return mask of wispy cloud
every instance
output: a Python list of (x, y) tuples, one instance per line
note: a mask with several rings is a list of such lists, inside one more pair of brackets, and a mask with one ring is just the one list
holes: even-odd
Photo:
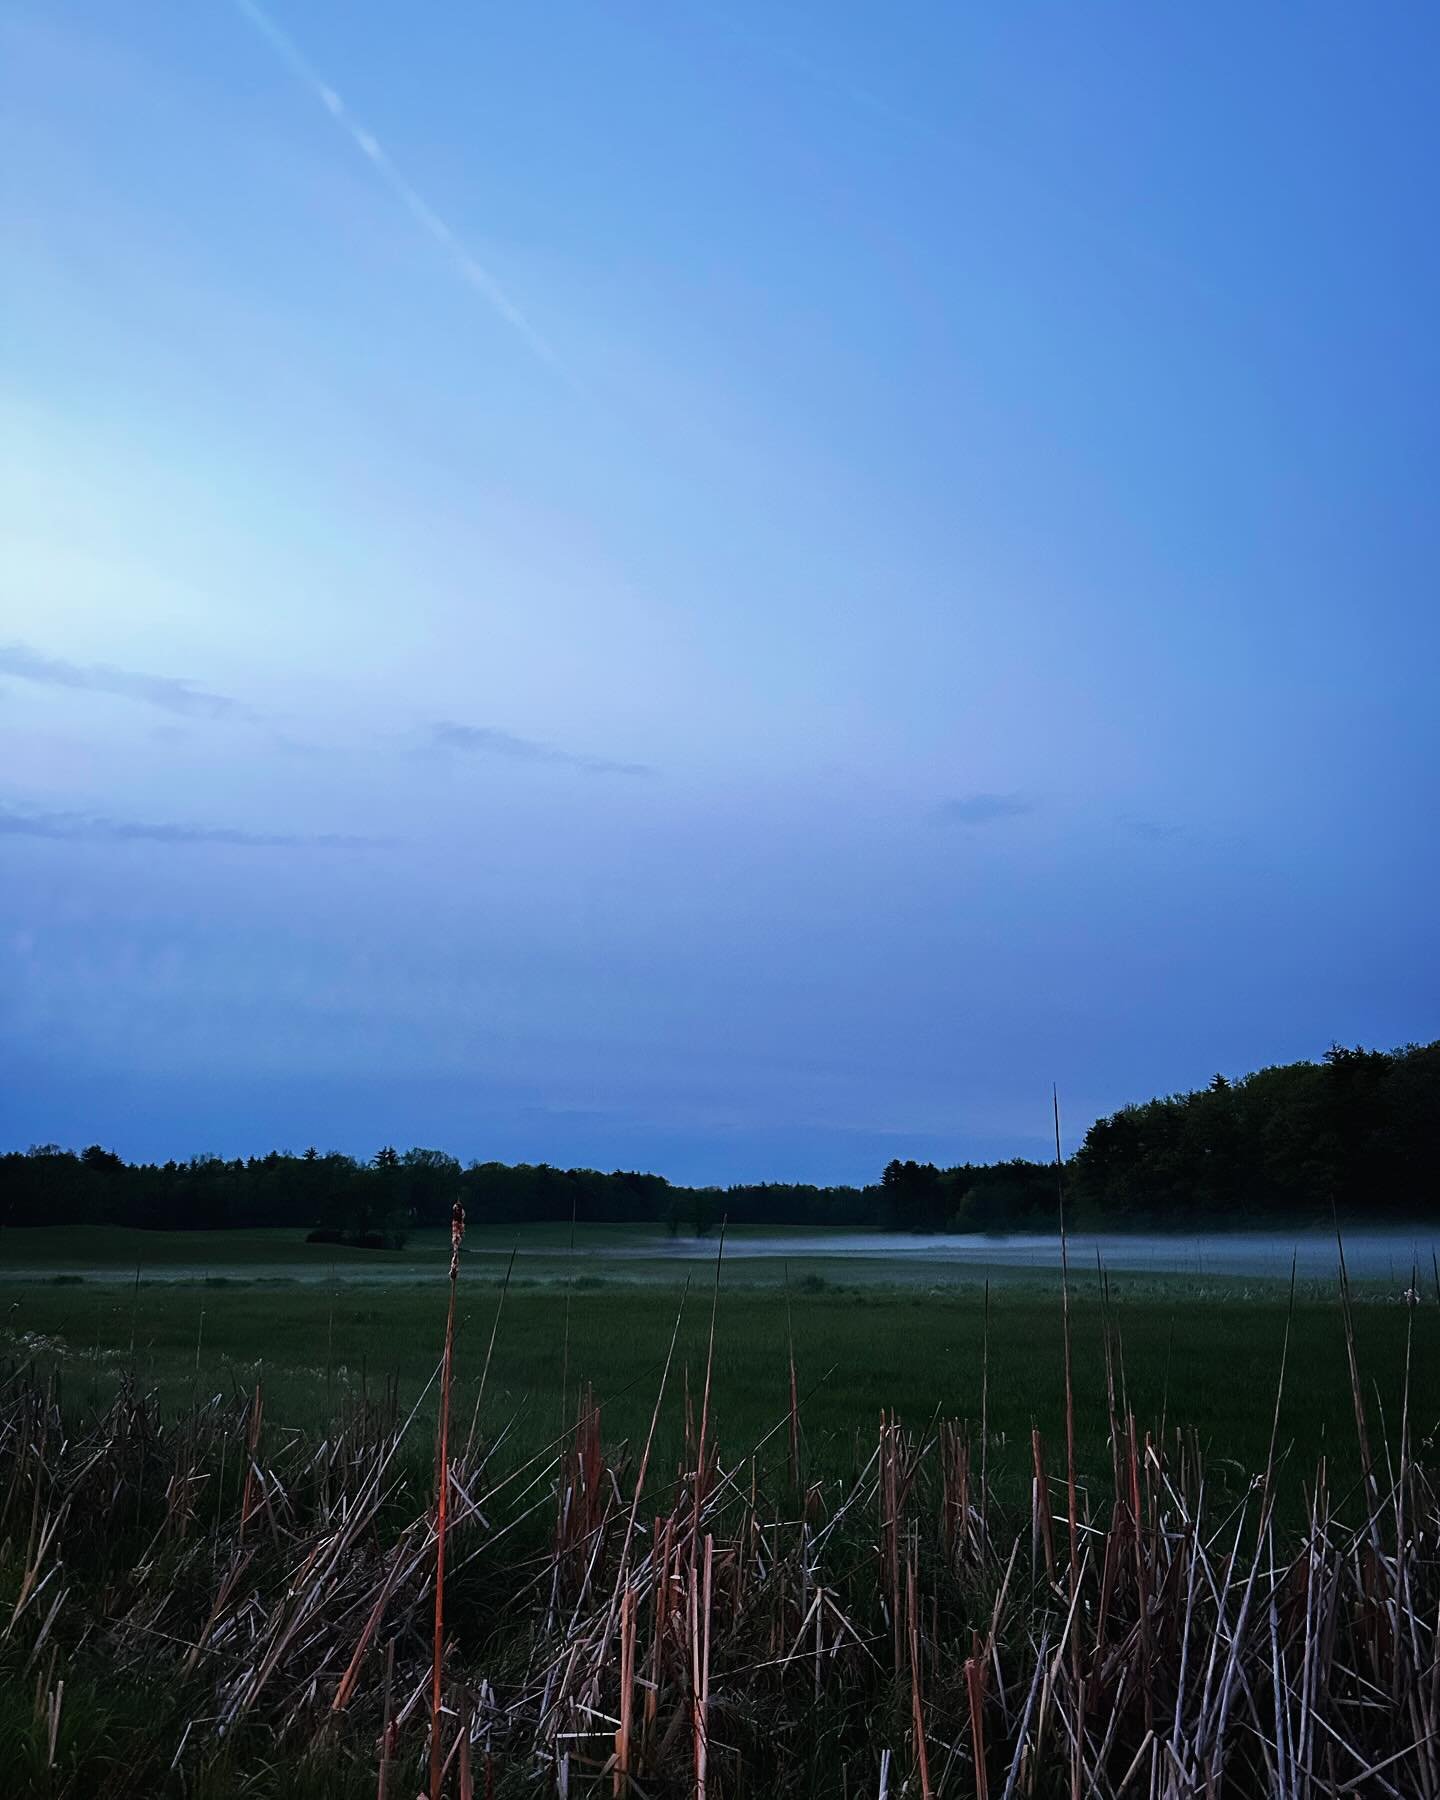
[(179, 845), (212, 844), (264, 849), (287, 848), (351, 850), (383, 847), (386, 840), (345, 834), (305, 834), (254, 832), (229, 827), (183, 822), (143, 822), (84, 812), (48, 811), (0, 804), (0, 836), (26, 836), (57, 841), (103, 842), (150, 842)]
[(1143, 818), (1126, 818), (1119, 821), (1121, 827), (1135, 837), (1149, 841), (1158, 841), (1170, 838), (1181, 833), (1183, 827), (1176, 823), (1159, 821)]
[(979, 792), (966, 796), (951, 798), (937, 808), (934, 816), (939, 823), (979, 826), (1030, 813), (1035, 809), (1033, 803), (1020, 795)]
[(148, 704), (177, 715), (215, 719), (254, 719), (253, 710), (233, 698), (206, 690), (187, 680), (118, 668), (107, 664), (82, 664), (42, 654), (22, 643), (0, 644), (0, 672), (42, 685), (118, 696)]
[(471, 726), (441, 721), (430, 727), (433, 747), (494, 756), (521, 762), (565, 765), (592, 773), (632, 776), (648, 776), (656, 773), (651, 765), (616, 760), (562, 749), (494, 727)]
[(354, 118), (337, 92), (317, 74), (290, 37), (255, 0), (235, 0), (235, 5), (293, 74), (313, 95), (390, 188), (418, 224), (447, 253), (461, 276), (546, 364), (559, 366), (555, 352), (506, 292), (499, 280), (469, 252), (456, 233), (401, 173), (377, 139)]

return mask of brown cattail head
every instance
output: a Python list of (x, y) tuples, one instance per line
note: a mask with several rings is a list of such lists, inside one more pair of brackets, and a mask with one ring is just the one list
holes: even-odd
[(453, 1282), (457, 1280), (459, 1271), (459, 1257), (465, 1229), (465, 1211), (461, 1201), (457, 1196), (452, 1209), (451, 1232), (451, 1257), (449, 1273), (449, 1279)]

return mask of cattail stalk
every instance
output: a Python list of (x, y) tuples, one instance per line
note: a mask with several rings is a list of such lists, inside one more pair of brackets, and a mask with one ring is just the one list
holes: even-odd
[(1079, 1555), (1077, 1486), (1070, 1305), (1068, 1274), (1068, 1246), (1066, 1230), (1058, 1089), (1052, 1089), (1062, 1274), (1062, 1303), (1066, 1421), (1067, 1475), (1070, 1577), (1070, 1592), (1073, 1599), (1078, 1579)]
[(798, 1395), (793, 1330), (787, 1261), (785, 1265), (785, 1291), (787, 1326), (789, 1395), (788, 1426), (788, 1472), (792, 1490), (798, 1493), (800, 1485), (800, 1436)]
[(452, 1211), (448, 1306), (442, 1368), (438, 1454), (438, 1482), (436, 1532), (436, 1567), (431, 1695), (430, 1800), (440, 1800), (444, 1771), (442, 1732), (442, 1701), (445, 1561), (448, 1520), (449, 1464), (449, 1429), (453, 1366), (454, 1325), (460, 1251), (465, 1227), (464, 1207), (457, 1197)]
[(699, 1551), (703, 1507), (708, 1487), (707, 1472), (707, 1450), (716, 1324), (727, 1219), (722, 1219), (717, 1255), (708, 1342), (693, 1499), (693, 1521), (691, 1543), (692, 1564)]

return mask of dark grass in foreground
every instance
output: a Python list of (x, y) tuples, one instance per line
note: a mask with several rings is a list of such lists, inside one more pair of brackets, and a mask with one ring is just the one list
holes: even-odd
[[(1078, 1531), (1070, 1538), (1058, 1307), (1045, 1295), (954, 1298), (722, 1294), (712, 1366), (709, 1295), (677, 1310), (654, 1292), (508, 1294), (481, 1416), (476, 1391), (500, 1296), (463, 1296), (451, 1443), (440, 1775), (447, 1794), (935, 1795), (1440, 1792), (1435, 1632), (1440, 1512), (1428, 1473), (1437, 1308), (1192, 1307), (1078, 1298), (1074, 1308)], [(26, 1291), (0, 1405), (0, 1766), (15, 1795), (413, 1795), (427, 1783), (435, 1559), (434, 1391), (444, 1295), (308, 1295), (143, 1288), (108, 1293), (91, 1330), (83, 1288)]]

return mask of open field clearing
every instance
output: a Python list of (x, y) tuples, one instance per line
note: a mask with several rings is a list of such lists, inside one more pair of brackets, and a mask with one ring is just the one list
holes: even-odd
[[(318, 1432), (342, 1401), (374, 1396), (392, 1378), (407, 1405), (432, 1377), (441, 1348), (444, 1262), (433, 1261), (428, 1280), (396, 1269), (382, 1282), (319, 1271), (306, 1282), (265, 1279), (269, 1265), (254, 1261), (248, 1278), (166, 1279), (159, 1263), (153, 1276), (0, 1282), (0, 1316), (10, 1340), (60, 1351), (67, 1403), (99, 1408), (132, 1360), (137, 1382), (171, 1407), (264, 1385), (269, 1419)], [(788, 1347), (792, 1333), (810, 1452), (829, 1471), (849, 1468), (856, 1432), (889, 1408), (918, 1423), (938, 1414), (978, 1417), (986, 1367), (991, 1428), (1024, 1450), (1015, 1479), (1024, 1486), (1032, 1421), (1052, 1431), (1063, 1412), (1063, 1350), (1058, 1281), (1032, 1278), (991, 1286), (988, 1319), (983, 1284), (834, 1286), (811, 1265), (791, 1265), (791, 1287), (736, 1280), (727, 1251), (718, 1317), (712, 1406), (725, 1436), (741, 1453), (772, 1427), (786, 1405)], [(583, 1257), (570, 1283), (515, 1273), (505, 1288), (506, 1258), (471, 1257), (458, 1284), (456, 1405), (472, 1404), (494, 1329), (485, 1423), (528, 1445), (548, 1440), (568, 1414), (582, 1380), (604, 1398), (607, 1435), (631, 1439), (645, 1427), (684, 1287), (685, 1270), (637, 1285)], [(1191, 1424), (1218, 1453), (1249, 1469), (1265, 1452), (1286, 1315), (1286, 1288), (1272, 1283), (1206, 1285), (1118, 1277), (1111, 1284), (1111, 1319), (1121, 1338), (1115, 1370), (1139, 1416)], [(1350, 1454), (1343, 1406), (1349, 1374), (1333, 1289), (1296, 1302), (1286, 1424), (1304, 1456)], [(1105, 1374), (1102, 1304), (1095, 1270), (1078, 1269), (1073, 1278), (1074, 1381), (1083, 1449), (1103, 1463)], [(662, 1450), (679, 1453), (686, 1386), (701, 1380), (715, 1267), (714, 1247), (692, 1277), (676, 1344), (677, 1382), (658, 1426)], [(1388, 1297), (1355, 1308), (1364, 1371), (1391, 1407), (1398, 1405), (1409, 1312)], [(1440, 1344), (1440, 1307), (1417, 1308), (1414, 1406), (1440, 1408), (1430, 1376)]]

